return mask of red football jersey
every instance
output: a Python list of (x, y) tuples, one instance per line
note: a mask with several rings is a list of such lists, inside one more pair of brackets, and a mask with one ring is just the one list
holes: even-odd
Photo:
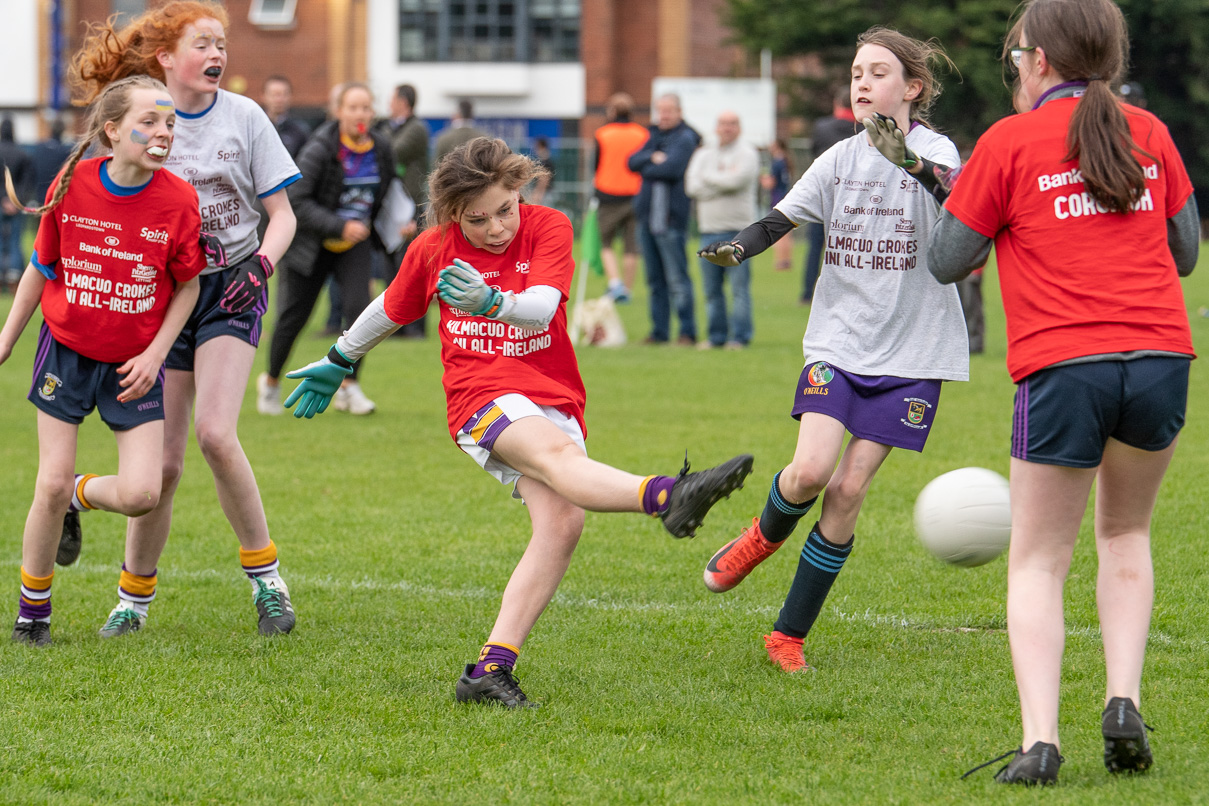
[(1189, 323), (1178, 275), (1167, 241), (1167, 219), (1181, 211), (1193, 191), (1190, 180), (1166, 127), (1153, 115), (1136, 107), (1124, 106), (1135, 143), (1143, 153), (1135, 152), (1146, 175), (1146, 191), (1133, 213), (1109, 213), (1087, 194), (1076, 161), (1065, 161), (1067, 128), (1077, 102), (1076, 98), (1050, 100), (1036, 110), (999, 121), (980, 140), (944, 208), (969, 227), (994, 240), (1007, 323), (1009, 372), (1016, 382), (1043, 368), (1074, 357), (1149, 349), (1193, 355)]
[[(191, 185), (164, 170), (156, 171), (147, 185), (132, 195), (120, 195), (105, 187), (99, 169), (108, 157), (80, 161), (62, 202), (42, 217), (35, 243), (35, 260), (54, 269), (58, 279), (47, 281), (40, 301), (44, 318), (55, 340), (84, 356), (102, 362), (121, 363), (141, 353), (152, 342), (162, 324), (176, 284), (196, 277), (207, 265), (199, 246), (200, 220), (197, 195)], [(58, 181), (49, 188), (48, 199), (53, 195)]]
[(489, 285), (502, 291), (518, 293), (536, 285), (557, 287), (563, 297), (552, 321), (543, 331), (527, 330), (479, 316), (472, 316), (439, 302), (441, 351), (450, 432), (453, 436), (477, 410), (502, 394), (519, 393), (538, 404), (556, 407), (577, 419), (586, 436), (584, 420), (585, 391), (567, 329), (566, 305), (574, 270), (572, 225), (565, 215), (551, 208), (520, 204), (518, 231), (506, 251), (499, 256), (470, 245), (457, 225), (426, 230), (408, 248), (396, 277), (385, 293), (385, 313), (394, 321), (405, 325), (423, 315), (435, 295), (439, 272), (458, 258), (479, 270)]

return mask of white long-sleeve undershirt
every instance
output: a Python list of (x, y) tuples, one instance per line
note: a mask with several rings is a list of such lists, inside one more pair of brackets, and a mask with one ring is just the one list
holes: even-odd
[[(519, 293), (505, 292), (499, 311), (492, 319), (529, 330), (541, 330), (548, 326), (555, 314), (561, 299), (561, 292), (556, 288), (546, 285), (538, 285)], [(394, 322), (385, 312), (384, 292), (367, 306), (348, 330), (337, 339), (336, 345), (341, 354), (351, 361), (357, 361), (405, 323)]]

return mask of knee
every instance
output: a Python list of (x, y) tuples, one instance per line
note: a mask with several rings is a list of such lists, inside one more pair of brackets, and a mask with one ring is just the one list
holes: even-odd
[(158, 506), (160, 498), (160, 489), (147, 484), (136, 484), (128, 487), (119, 483), (119, 512), (129, 517), (139, 517), (147, 514), (152, 511)]
[(183, 473), (183, 457), (172, 459), (165, 457), (164, 464), (162, 469), (161, 490), (175, 490)]
[(778, 487), (783, 498), (794, 503), (803, 503), (818, 496), (828, 484), (831, 477), (831, 470), (822, 466), (807, 462), (794, 462), (782, 471)]
[(545, 530), (551, 539), (551, 550), (557, 552), (561, 558), (568, 559), (576, 548), (585, 524), (585, 510), (569, 503), (559, 509), (549, 521)]
[(50, 511), (61, 511), (66, 512), (70, 505), (74, 489), (74, 475), (57, 476), (52, 478), (39, 475), (36, 482), (36, 492), (35, 499)]
[(237, 439), (233, 430), (228, 432), (218, 428), (212, 423), (198, 420), (195, 426), (196, 436), (199, 447), (208, 464), (212, 467), (224, 464), (232, 452)]
[(830, 505), (838, 504), (846, 508), (858, 507), (862, 504), (868, 489), (868, 481), (857, 477), (853, 474), (836, 474), (827, 485), (827, 492)]

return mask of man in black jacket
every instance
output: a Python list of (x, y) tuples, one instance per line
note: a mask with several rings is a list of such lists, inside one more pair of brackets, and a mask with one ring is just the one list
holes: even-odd
[[(14, 292), (21, 275), (26, 266), (26, 260), (22, 247), (23, 223), (21, 210), (8, 199), (7, 194), (0, 194), (0, 274), (9, 291)], [(28, 155), (15, 142), (13, 121), (8, 117), (0, 121), (0, 161), (11, 174), (17, 196), (25, 204), (30, 204), (33, 188), (32, 164)]]

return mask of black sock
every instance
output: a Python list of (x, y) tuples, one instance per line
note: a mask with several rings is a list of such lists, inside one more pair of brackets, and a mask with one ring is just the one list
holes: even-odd
[(769, 495), (760, 518), (760, 532), (769, 542), (776, 543), (784, 541), (794, 530), (799, 520), (806, 515), (817, 499), (817, 496), (802, 504), (793, 504), (783, 497), (779, 489), (779, 479), (783, 470), (774, 476)]
[(796, 575), (773, 629), (794, 638), (804, 638), (810, 631), (835, 580), (852, 550), (853, 542), (852, 537), (841, 547), (825, 541), (816, 522), (803, 548)]

